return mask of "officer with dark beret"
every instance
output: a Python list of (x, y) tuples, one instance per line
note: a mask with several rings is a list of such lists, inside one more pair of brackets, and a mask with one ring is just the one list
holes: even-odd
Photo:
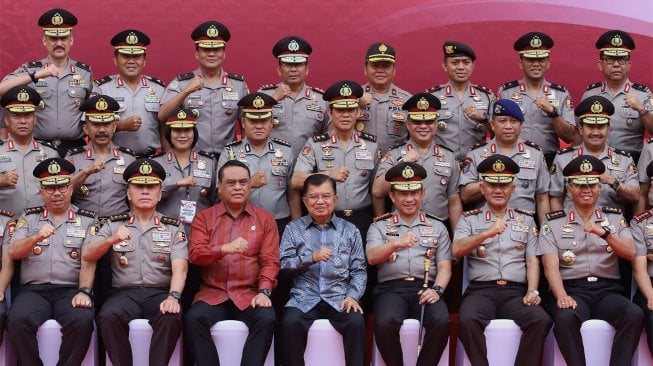
[(630, 81), (628, 77), (632, 65), (630, 55), (635, 48), (635, 42), (629, 34), (621, 30), (609, 30), (601, 35), (596, 42), (595, 45), (599, 52), (598, 66), (606, 80), (589, 85), (583, 95), (582, 99), (595, 95), (603, 96), (612, 102), (615, 107), (615, 113), (612, 118), (611, 131), (607, 144), (629, 153), (637, 164), (643, 145), (643, 137), (646, 131), (653, 132), (653, 95), (648, 86)]
[(34, 132), (36, 138), (51, 141), (54, 146), (60, 150), (60, 155), (64, 157), (68, 148), (84, 145), (82, 129), (79, 123), (82, 114), (78, 109), (82, 102), (90, 96), (92, 87), (92, 74), (90, 66), (69, 58), (69, 53), (73, 43), (72, 29), (77, 23), (77, 18), (65, 9), (50, 9), (39, 18), (38, 24), (43, 30), (43, 43), (48, 53), (47, 57), (37, 61), (28, 61), (4, 78), (0, 84), (0, 95), (4, 94), (11, 88), (15, 86), (29, 86), (35, 88), (43, 99), (45, 108), (37, 110), (36, 114), (38, 118)]
[[(394, 80), (396, 73), (396, 53), (394, 47), (384, 42), (376, 42), (369, 46), (365, 56), (364, 73), (368, 83), (362, 85), (366, 92), (361, 100), (361, 112), (356, 124), (356, 131), (365, 132), (377, 136), (377, 142), (382, 153), (389, 151), (393, 147), (404, 142), (407, 136), (406, 121), (406, 112), (401, 108), (403, 103), (410, 97), (410, 93), (394, 84)], [(380, 214), (386, 212), (381, 208)]]
[(161, 99), (158, 117), (160, 121), (164, 121), (176, 110), (181, 106), (200, 111), (197, 126), (199, 132), (198, 149), (219, 156), (226, 144), (234, 139), (238, 114), (238, 101), (249, 92), (243, 76), (227, 73), (222, 67), (226, 54), (226, 45), (230, 38), (230, 33), (225, 25), (216, 21), (207, 21), (197, 26), (190, 35), (195, 44), (195, 57), (199, 65), (199, 69), (176, 76), (166, 88)]
[(0, 104), (5, 110), (3, 120), (8, 128), (9, 134), (6, 140), (0, 142), (0, 174), (0, 200), (3, 204), (2, 209), (18, 214), (28, 207), (41, 206), (43, 202), (39, 193), (39, 181), (32, 176), (31, 172), (39, 163), (47, 158), (59, 156), (57, 151), (48, 143), (34, 139), (33, 133), (36, 122), (36, 111), (43, 107), (43, 102), (38, 92), (30, 87), (26, 86), (16, 86), (3, 95), (0, 100)]
[(33, 174), (40, 182), (40, 193), (45, 206), (27, 208), (17, 221), (14, 234), (7, 248), (11, 260), (21, 260), (20, 288), (13, 300), (8, 319), (9, 339), (18, 363), (22, 365), (41, 365), (36, 337), (38, 327), (52, 317), (60, 324), (62, 336), (58, 364), (65, 365), (80, 365), (87, 351), (93, 330), (93, 264), (81, 258), (91, 240), (95, 239), (99, 225), (93, 212), (77, 208), (70, 203), (73, 190), (70, 180), (75, 168), (69, 161), (59, 158), (50, 158), (42, 161), (33, 169)]
[(507, 99), (499, 99), (494, 103), (492, 119), (489, 123), (495, 136), (489, 142), (477, 144), (466, 156), (464, 169), (460, 181), (462, 199), (467, 203), (473, 203), (480, 207), (483, 201), (483, 195), (480, 191), (479, 172), (477, 165), (489, 156), (495, 154), (502, 154), (517, 162), (521, 169), (515, 178), (515, 192), (511, 195), (510, 206), (536, 213), (540, 222), (544, 220), (544, 214), (549, 211), (549, 194), (550, 174), (547, 167), (544, 156), (539, 146), (534, 143), (521, 139), (525, 118), (519, 106), (515, 101)]
[(487, 124), (494, 99), (494, 95), (488, 88), (470, 82), (475, 65), (476, 55), (470, 46), (456, 41), (446, 41), (442, 47), (444, 58), (442, 66), (449, 77), (449, 81), (426, 90), (440, 99), (442, 106), (437, 124), (438, 132), (435, 140), (437, 144), (454, 150), (457, 159), (462, 162), (470, 147), (480, 142), (484, 141), (487, 130)]
[(512, 47), (519, 53), (519, 65), (523, 75), (522, 79), (509, 82), (501, 85), (498, 92), (501, 98), (509, 99), (518, 104), (525, 117), (520, 136), (522, 140), (531, 141), (540, 146), (547, 160), (547, 166), (550, 166), (560, 145), (559, 139), (571, 144), (577, 137), (576, 124), (573, 115), (573, 103), (569, 92), (563, 85), (551, 83), (544, 78), (551, 64), (550, 54), (555, 42), (547, 34), (540, 32), (528, 32), (517, 39)]
[(442, 219), (448, 227), (454, 228), (462, 211), (462, 204), (459, 192), (460, 169), (453, 152), (446, 147), (436, 144), (434, 140), (437, 130), (436, 124), (441, 106), (439, 99), (430, 93), (417, 93), (411, 97), (403, 104), (402, 109), (406, 111), (407, 117), (406, 125), (409, 133), (409, 139), (386, 153), (380, 161), (372, 191), (375, 197), (380, 198), (387, 196), (391, 189), (390, 183), (385, 178), (385, 173), (399, 162), (416, 162), (425, 168), (429, 174), (424, 178), (425, 196), (422, 202), (421, 210)]
[(602, 96), (597, 95), (586, 98), (576, 107), (575, 112), (579, 122), (578, 129), (583, 142), (579, 145), (562, 150), (558, 154), (551, 169), (550, 202), (550, 210), (559, 210), (571, 203), (570, 194), (566, 190), (562, 169), (577, 156), (584, 155), (591, 155), (602, 161), (606, 168), (605, 174), (600, 177), (601, 188), (598, 206), (604, 206), (615, 207), (623, 210), (628, 204), (636, 204), (640, 197), (639, 185), (636, 166), (629, 154), (606, 143), (612, 133), (612, 121), (615, 108), (611, 102)]
[(113, 60), (117, 70), (117, 74), (107, 76), (95, 81), (93, 94), (102, 94), (110, 96), (116, 100), (121, 107), (117, 111), (121, 119), (116, 122), (116, 131), (113, 137), (113, 142), (117, 145), (131, 150), (140, 157), (152, 155), (157, 148), (166, 147), (163, 136), (163, 124), (159, 122), (158, 117), (159, 103), (164, 90), (164, 85), (162, 81), (156, 78), (144, 75), (143, 71), (146, 64), (147, 47), (150, 43), (150, 39), (144, 32), (134, 29), (126, 29), (116, 34), (110, 42), (114, 49)]
[(571, 197), (571, 204), (564, 210), (554, 211), (547, 214), (547, 219), (542, 226), (537, 254), (542, 256), (544, 271), (553, 295), (547, 307), (555, 325), (553, 330), (560, 350), (568, 365), (586, 365), (585, 354), (580, 328), (583, 322), (590, 319), (600, 319), (608, 322), (616, 329), (610, 359), (610, 366), (629, 365), (640, 338), (644, 321), (641, 309), (624, 296), (624, 288), (620, 283), (619, 258), (630, 261), (636, 258), (636, 249), (628, 223), (617, 208), (597, 205), (602, 187), (599, 183), (606, 168), (601, 160), (591, 155), (580, 155), (568, 163), (563, 172), (567, 180), (567, 189)]
[(98, 234), (83, 252), (83, 259), (95, 262), (108, 252), (110, 256), (113, 290), (97, 315), (97, 324), (111, 362), (115, 365), (129, 365), (133, 364), (131, 347), (129, 341), (129, 322), (134, 319), (147, 318), (153, 329), (148, 365), (167, 365), (173, 352), (182, 329), (180, 301), (188, 268), (188, 257), (187, 240), (183, 225), (179, 219), (164, 216), (155, 210), (161, 196), (161, 184), (166, 175), (164, 168), (153, 159), (141, 158), (131, 163), (121, 176), (128, 183), (127, 196), (132, 210), (111, 216), (109, 222), (100, 229)]
[(424, 311), (423, 325), (426, 330), (422, 348), (417, 360), (417, 365), (437, 365), (448, 340), (450, 323), (447, 307), (442, 297), (451, 277), (451, 244), (447, 229), (440, 219), (421, 210), (420, 206), (425, 196), (427, 170), (416, 162), (406, 162), (402, 161), (385, 172), (385, 179), (391, 186), (390, 197), (396, 208), (394, 212), (377, 217), (368, 230), (366, 256), (369, 264), (377, 266), (379, 282), (374, 290), (374, 330), (377, 345), (386, 365), (399, 366), (404, 364), (399, 332), (405, 318), (420, 319), (420, 312)]
[(538, 231), (531, 213), (509, 204), (511, 196), (515, 189), (514, 181), (521, 169), (513, 159), (503, 155), (490, 155), (477, 166), (481, 180), (480, 187), (485, 203), (481, 208), (465, 212), (458, 224), (454, 236), (452, 253), (458, 258), (467, 256), (465, 263), (467, 267), (466, 276), (469, 283), (464, 293), (459, 313), (458, 334), (472, 365), (488, 365), (485, 327), (495, 318), (512, 319), (523, 331), (514, 365), (540, 365), (540, 356), (552, 323), (549, 317), (540, 305), (541, 301), (538, 290), (540, 265), (536, 252), (538, 240)]

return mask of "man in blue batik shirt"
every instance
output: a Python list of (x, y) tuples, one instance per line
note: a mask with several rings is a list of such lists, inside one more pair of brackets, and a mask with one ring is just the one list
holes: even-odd
[(362, 239), (359, 231), (352, 223), (337, 217), (333, 214), (337, 200), (335, 180), (323, 174), (313, 174), (306, 179), (303, 186), (303, 202), (309, 214), (290, 223), (284, 231), (281, 242), (281, 270), (287, 272), (294, 277), (289, 301), (286, 306), (284, 316), (280, 326), (280, 339), (285, 339), (282, 348), (283, 365), (287, 366), (304, 365), (303, 355), (306, 347), (308, 331), (314, 320), (321, 318), (327, 318), (336, 330), (343, 336), (346, 364), (352, 366), (364, 365), (366, 334), (363, 312), (358, 302), (365, 290), (367, 277)]

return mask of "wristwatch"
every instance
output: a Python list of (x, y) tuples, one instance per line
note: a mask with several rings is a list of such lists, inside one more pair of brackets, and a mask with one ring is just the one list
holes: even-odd
[(620, 185), (620, 183), (618, 179), (614, 179), (616, 180), (614, 182), (610, 184), (610, 187), (615, 191), (617, 191)]
[(601, 227), (604, 231), (604, 233), (599, 237), (601, 238), (605, 240), (606, 240), (611, 233), (611, 232), (608, 227), (602, 226)]
[(433, 286), (434, 291), (438, 294), (438, 296), (442, 297), (444, 293), (445, 289), (440, 286), (436, 284), (437, 285)]
[(87, 287), (80, 287), (78, 290), (78, 292), (84, 293), (92, 299), (94, 295), (94, 293), (92, 289)]
[(561, 115), (556, 107), (554, 107), (552, 112), (547, 113), (547, 116), (550, 118), (555, 118)]
[(536, 296), (539, 296), (540, 294), (538, 290), (531, 290), (526, 293), (532, 293)]
[(261, 293), (267, 296), (267, 297), (271, 297), (271, 293), (272, 294), (270, 290), (266, 289), (260, 289), (259, 288), (258, 293)]
[(170, 291), (168, 295), (174, 298), (178, 301), (180, 301), (181, 297), (181, 293), (177, 291)]
[(29, 72), (28, 75), (30, 78), (32, 82), (36, 84), (38, 81), (38, 80), (35, 75), (35, 71), (31, 71), (33, 72)]

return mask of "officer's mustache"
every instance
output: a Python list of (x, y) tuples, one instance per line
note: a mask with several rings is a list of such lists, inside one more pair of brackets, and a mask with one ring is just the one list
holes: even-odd
[(96, 138), (100, 138), (109, 137), (108, 133), (98, 133), (97, 135), (96, 133)]

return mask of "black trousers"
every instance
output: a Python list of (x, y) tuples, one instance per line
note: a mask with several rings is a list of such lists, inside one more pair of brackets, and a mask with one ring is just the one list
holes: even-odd
[(366, 330), (364, 316), (360, 313), (351, 311), (350, 313), (338, 311), (322, 300), (312, 309), (305, 313), (295, 307), (286, 307), (280, 329), (283, 354), (282, 358), (284, 366), (293, 366), (304, 365), (304, 354), (306, 347), (309, 328), (315, 320), (327, 318), (333, 327), (342, 335), (346, 366), (363, 366), (365, 361), (366, 343)]
[[(241, 311), (230, 301), (213, 306), (199, 300), (186, 312), (184, 320), (184, 336), (193, 361), (198, 366), (212, 366), (219, 365), (218, 351), (211, 337), (210, 328), (219, 321), (228, 320), (236, 320), (244, 322), (250, 330), (246, 340), (242, 354), (241, 365), (246, 366), (254, 366), (263, 365), (267, 356), (272, 340), (276, 321), (273, 307), (266, 308), (260, 307), (255, 308), (249, 307)], [(233, 352), (233, 350), (218, 350), (222, 352)]]
[(181, 314), (162, 314), (159, 307), (162, 301), (168, 297), (167, 289), (151, 288), (127, 288), (125, 289), (115, 289), (110, 295), (97, 316), (97, 323), (110, 360), (116, 366), (131, 366), (133, 362), (131, 346), (129, 340), (129, 322), (134, 319), (144, 318), (148, 320), (153, 329), (150, 350), (139, 350), (143, 352), (149, 351), (149, 366), (161, 365), (166, 366), (169, 361), (182, 330)]
[(638, 289), (633, 299), (634, 303), (638, 305), (642, 310), (644, 316), (645, 322), (644, 324), (647, 336), (647, 341), (650, 352), (653, 354), (653, 311), (648, 309), (647, 301), (639, 289)]
[(486, 339), (484, 331), (492, 319), (511, 319), (523, 330), (518, 351), (515, 361), (515, 365), (526, 366), (539, 365), (545, 340), (552, 326), (552, 320), (541, 306), (528, 306), (523, 304), (523, 298), (526, 294), (527, 288), (525, 284), (510, 284), (503, 286), (499, 286), (492, 282), (488, 283), (480, 283), (470, 282), (463, 297), (459, 313), (459, 320), (458, 335), (464, 347), (472, 365), (488, 365)]
[(78, 292), (77, 287), (66, 287), (54, 285), (26, 285), (21, 287), (17, 295), (14, 299), (8, 317), (8, 337), (18, 364), (27, 366), (42, 365), (39, 355), (36, 334), (39, 327), (47, 320), (54, 319), (61, 325), (62, 341), (59, 352), (59, 360), (57, 365), (80, 365), (86, 354), (94, 327), (93, 322), (94, 312), (93, 308), (75, 308), (71, 306), (72, 299)]
[[(409, 318), (419, 320), (422, 307), (419, 303), (419, 297), (418, 292), (422, 289), (420, 281), (408, 282), (401, 280), (379, 283), (375, 290), (374, 314), (375, 318), (374, 331), (378, 348), (387, 366), (403, 366), (403, 359), (399, 331), (404, 320)], [(424, 321), (422, 325), (425, 329), (421, 352), (418, 357), (417, 365), (433, 366), (438, 363), (447, 344), (451, 324), (447, 306), (442, 298), (437, 303), (426, 305), (424, 309)]]
[(7, 309), (6, 300), (2, 300), (1, 302), (0, 300), (0, 344), (2, 344), (5, 328), (6, 330), (7, 314)]
[(573, 297), (577, 303), (576, 309), (561, 309), (556, 306), (555, 299), (551, 299), (547, 307), (554, 322), (554, 333), (561, 352), (569, 366), (585, 365), (586, 361), (580, 329), (583, 322), (590, 319), (599, 319), (609, 322), (616, 330), (611, 351), (610, 366), (630, 365), (633, 354), (638, 345), (643, 326), (644, 320), (641, 309), (623, 296), (623, 289), (617, 280), (611, 281), (588, 282), (582, 279), (578, 280), (564, 281), (565, 289), (568, 295)]

